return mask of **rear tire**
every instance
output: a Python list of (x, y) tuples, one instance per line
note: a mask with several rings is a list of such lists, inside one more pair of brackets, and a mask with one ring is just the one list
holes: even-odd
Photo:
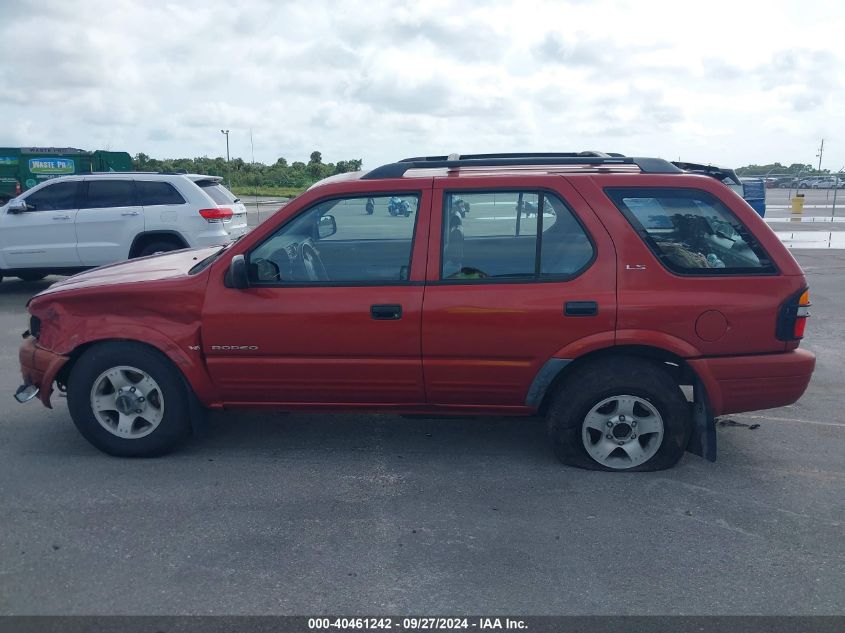
[(565, 382), (554, 395), (548, 410), (548, 428), (556, 456), (565, 464), (585, 469), (609, 471), (654, 471), (669, 468), (676, 464), (684, 454), (691, 432), (689, 405), (675, 380), (659, 363), (635, 357), (617, 356), (594, 361), (578, 369), (578, 373)]
[(90, 443), (107, 454), (124, 457), (153, 457), (163, 455), (179, 447), (191, 433), (189, 394), (183, 378), (167, 358), (157, 351), (139, 343), (101, 343), (87, 350), (72, 368), (67, 388), (68, 406), (75, 426)]
[(15, 275), (21, 280), (27, 282), (34, 282), (43, 280), (48, 275), (45, 273), (23, 273)]
[(184, 247), (171, 241), (160, 240), (152, 242), (143, 247), (137, 254), (136, 257), (143, 257), (165, 252), (178, 250)]

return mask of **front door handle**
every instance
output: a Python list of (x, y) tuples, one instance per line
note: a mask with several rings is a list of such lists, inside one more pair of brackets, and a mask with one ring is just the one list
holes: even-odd
[(564, 314), (567, 316), (595, 316), (598, 312), (598, 305), (596, 301), (570, 301), (565, 303), (564, 310)]
[(380, 305), (371, 305), (371, 318), (375, 320), (397, 320), (402, 318), (402, 306), (393, 304), (384, 304)]
[(70, 218), (70, 216), (66, 215), (62, 216), (53, 216), (52, 220), (69, 220)]

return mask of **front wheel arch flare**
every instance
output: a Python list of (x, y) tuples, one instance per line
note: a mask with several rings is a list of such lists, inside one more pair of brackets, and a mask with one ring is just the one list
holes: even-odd
[[(96, 345), (112, 343), (133, 343), (145, 346), (159, 354), (175, 367), (188, 389), (196, 398), (197, 388), (203, 385), (194, 385), (185, 372), (185, 366), (198, 365), (192, 362), (190, 358), (183, 354), (176, 344), (172, 342), (164, 346), (148, 341), (139, 341), (135, 339), (129, 339), (112, 337), (86, 341), (65, 354), (70, 358), (62, 367), (55, 377), (60, 386), (65, 386), (73, 367), (84, 352)], [(204, 365), (201, 370), (205, 372)]]

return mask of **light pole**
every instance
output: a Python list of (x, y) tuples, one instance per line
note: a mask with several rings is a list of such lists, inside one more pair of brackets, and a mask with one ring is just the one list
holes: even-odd
[(226, 130), (220, 129), (221, 133), (225, 135), (226, 139), (226, 155), (227, 163), (228, 165), (230, 159), (229, 154), (229, 131), (227, 128)]
[(231, 187), (231, 175), (229, 167), (230, 158), (229, 149), (229, 131), (227, 128), (226, 130), (220, 129), (221, 133), (225, 135), (226, 139), (226, 157), (227, 165), (226, 169), (228, 178), (228, 186)]

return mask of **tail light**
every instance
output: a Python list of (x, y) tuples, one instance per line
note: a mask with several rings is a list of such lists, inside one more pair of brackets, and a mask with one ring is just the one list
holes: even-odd
[(804, 289), (791, 297), (781, 305), (779, 312), (777, 327), (777, 339), (785, 341), (793, 341), (800, 340), (804, 335), (807, 319), (810, 315), (809, 311), (810, 303), (808, 289)]
[(199, 214), (210, 223), (227, 221), (232, 219), (233, 213), (232, 208), (220, 207), (214, 207), (216, 208), (200, 209)]
[(22, 189), (20, 183), (21, 182), (16, 182), (15, 185), (15, 196), (17, 196), (21, 194), (22, 193)]

